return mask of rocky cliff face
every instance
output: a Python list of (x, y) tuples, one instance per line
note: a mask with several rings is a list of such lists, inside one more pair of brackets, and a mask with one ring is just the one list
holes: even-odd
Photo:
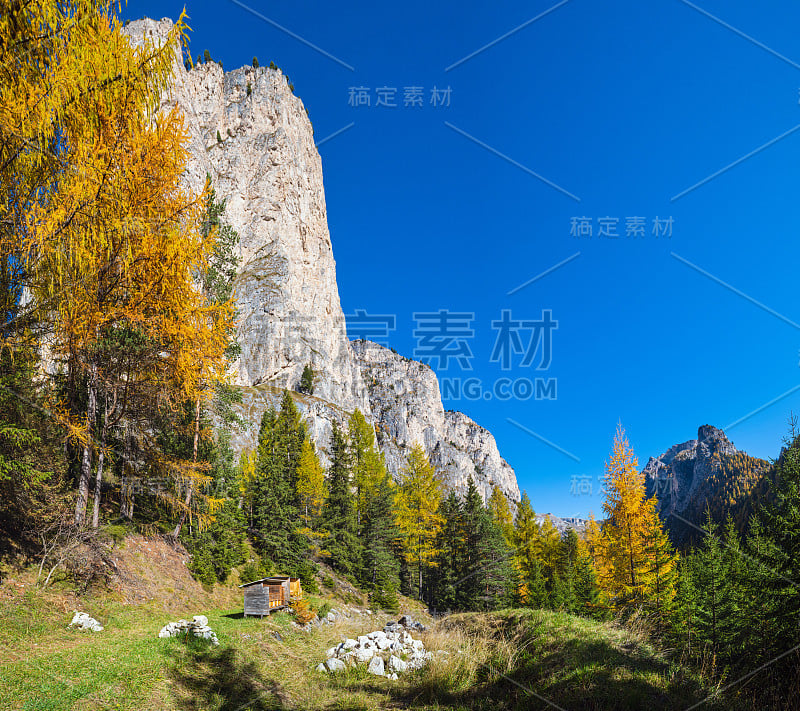
[[(294, 96), (280, 70), (246, 67), (225, 73), (215, 61), (198, 65), (188, 71), (178, 58), (172, 99), (183, 111), (190, 134), (192, 159), (187, 178), (194, 188), (201, 187), (207, 173), (218, 195), (226, 200), (226, 220), (240, 233), (240, 272), (235, 285), (240, 317), (239, 340), (243, 349), (236, 367), (239, 384), (250, 386), (265, 383), (291, 388), (298, 384), (304, 365), (310, 362), (318, 376), (318, 395), (347, 409), (367, 408), (364, 387), (352, 358), (340, 306), (331, 241), (328, 230), (321, 161), (314, 143), (313, 130), (301, 100)], [(172, 23), (168, 20), (142, 20), (128, 25), (131, 36), (165, 37)]]
[(496, 485), (512, 502), (519, 501), (520, 495), (514, 471), (500, 455), (493, 435), (462, 413), (444, 410), (437, 377), (427, 365), (406, 358), (380, 345), (366, 341), (355, 341), (352, 346), (369, 394), (370, 405), (378, 436), (390, 472), (398, 476), (404, 466), (406, 454), (415, 443), (422, 444), (447, 486), (460, 494), (465, 493), (470, 475), (486, 500)]
[(710, 425), (703, 425), (698, 430), (697, 438), (671, 447), (659, 457), (651, 457), (644, 469), (647, 496), (656, 495), (660, 514), (675, 543), (681, 544), (695, 537), (696, 526), (702, 526), (707, 506), (711, 509), (713, 519), (719, 524), (727, 513), (735, 514), (748, 510), (748, 497), (770, 468), (769, 462), (749, 456), (736, 448), (723, 431)]
[[(243, 349), (234, 374), (245, 393), (244, 413), (252, 427), (234, 438), (237, 449), (253, 446), (262, 412), (277, 403), (283, 388), (296, 388), (304, 366), (310, 362), (316, 374), (315, 395), (295, 398), (324, 457), (333, 419), (342, 421), (357, 407), (378, 426), (380, 442), (391, 471), (397, 475), (409, 448), (418, 441), (423, 444), (450, 486), (462, 492), (471, 474), (485, 496), (496, 483), (513, 502), (520, 498), (514, 471), (499, 455), (493, 436), (461, 413), (444, 413), (436, 377), (426, 366), (402, 359), (372, 343), (351, 348), (339, 299), (331, 241), (328, 230), (321, 161), (314, 143), (313, 130), (301, 100), (295, 97), (279, 69), (245, 67), (226, 73), (214, 61), (186, 70), (176, 48), (175, 79), (165, 105), (177, 105), (185, 115), (190, 142), (191, 162), (185, 178), (192, 188), (201, 188), (208, 173), (219, 197), (226, 199), (226, 219), (240, 234), (240, 270), (235, 283), (240, 319), (238, 338)], [(164, 39), (173, 23), (146, 19), (130, 23), (126, 30), (135, 41)], [(368, 387), (364, 377), (378, 381)]]

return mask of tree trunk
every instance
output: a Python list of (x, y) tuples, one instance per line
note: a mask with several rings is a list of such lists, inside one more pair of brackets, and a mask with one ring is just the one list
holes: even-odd
[(129, 432), (126, 425), (125, 432), (125, 447), (124, 460), (122, 466), (121, 500), (120, 505), (120, 514), (124, 519), (132, 520), (134, 507), (134, 490), (132, 477), (126, 475), (126, 471), (131, 472), (133, 467), (131, 461), (131, 449)]
[[(192, 498), (194, 482), (190, 480), (187, 485), (187, 490), (184, 502), (185, 508), (177, 525), (173, 532), (173, 536), (177, 538), (186, 519), (190, 503)], [(199, 397), (195, 404), (195, 421), (193, 445), (193, 462), (196, 463), (198, 458), (198, 454), (200, 427), (200, 417), (201, 411)]]
[(78, 485), (78, 493), (75, 511), (75, 524), (83, 523), (86, 513), (91, 473), (91, 456), (96, 415), (97, 366), (93, 363), (90, 368), (90, 375), (88, 384), (87, 429), (86, 433), (87, 441), (83, 447), (81, 467)]
[(99, 525), (99, 519), (104, 461), (104, 450), (106, 441), (108, 412), (108, 404), (106, 401), (104, 409), (99, 446), (99, 450), (95, 484), (92, 521), (92, 527), (96, 529)]

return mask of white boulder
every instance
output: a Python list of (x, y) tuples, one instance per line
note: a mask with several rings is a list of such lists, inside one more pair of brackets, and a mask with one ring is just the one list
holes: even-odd
[(341, 660), (334, 658), (330, 658), (324, 663), (327, 668), (329, 672), (333, 673), (345, 670), (346, 666)]
[(368, 673), (378, 676), (385, 676), (384, 661), (380, 656), (374, 656), (371, 660), (367, 668)]
[(390, 672), (402, 673), (406, 671), (407, 665), (405, 661), (395, 655), (391, 655), (388, 662), (388, 668)]

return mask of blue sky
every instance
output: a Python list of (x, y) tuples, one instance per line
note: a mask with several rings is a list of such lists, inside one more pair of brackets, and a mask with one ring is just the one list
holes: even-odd
[[(445, 407), (462, 410), (493, 432), (537, 511), (579, 516), (601, 511), (600, 480), (617, 422), (621, 420), (642, 463), (675, 443), (694, 438), (699, 424), (730, 425), (800, 385), (800, 310), (796, 290), (800, 219), (800, 7), (784, 2), (629, 0), (546, 2), (269, 3), (188, 2), (194, 57), (206, 48), (230, 70), (258, 57), (263, 66), (272, 60), (288, 74), (309, 111), (318, 141), (349, 127), (320, 145), (330, 226), (344, 311), (397, 315), (387, 343), (411, 358), (442, 338), (419, 339), (413, 314), (447, 312), (473, 314), (470, 337), (456, 337), (451, 346), (469, 345), (471, 370), (431, 361), (441, 378), (478, 378), (490, 393), (497, 378), (508, 378), (524, 394), (525, 381), (555, 379), (556, 399), (446, 397)], [(503, 309), (516, 321), (539, 321), (546, 309), (557, 322), (549, 366), (537, 352), (528, 366), (516, 352), (509, 371), (490, 361)], [(766, 459), (777, 455), (791, 409), (800, 410), (800, 388), (727, 430), (736, 446)], [(177, 17), (183, 2), (129, 2), (124, 17)], [(593, 238), (571, 236), (573, 218), (588, 217)], [(406, 87), (422, 87), (423, 106), (403, 106)], [(352, 86), (366, 88), (371, 105), (348, 105)], [(450, 89), (449, 106), (430, 105), (432, 88)], [(380, 87), (395, 88), (395, 107), (377, 106)], [(629, 217), (644, 218), (644, 236), (626, 237)], [(656, 217), (663, 233), (671, 217), (672, 237), (651, 234)], [(534, 331), (521, 326), (516, 332), (524, 348)], [(508, 292), (567, 260), (565, 264), (513, 293)], [(580, 481), (592, 484), (592, 494), (573, 491)], [(604, 224), (620, 237), (597, 237)]]

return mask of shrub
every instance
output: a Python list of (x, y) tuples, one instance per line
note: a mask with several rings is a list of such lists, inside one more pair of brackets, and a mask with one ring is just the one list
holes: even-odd
[(253, 68), (258, 68), (259, 66), (259, 62), (256, 56), (254, 56), (252, 60), (252, 64)]
[(102, 528), (102, 530), (114, 543), (116, 545), (123, 543), (128, 531), (124, 525), (107, 525)]
[(250, 82), (248, 82), (247, 85), (246, 90), (247, 96), (250, 96), (252, 92), (252, 87)]
[(302, 598), (293, 601), (295, 619), (299, 624), (304, 625), (313, 620), (316, 615), (310, 608), (310, 604), (307, 598)]

